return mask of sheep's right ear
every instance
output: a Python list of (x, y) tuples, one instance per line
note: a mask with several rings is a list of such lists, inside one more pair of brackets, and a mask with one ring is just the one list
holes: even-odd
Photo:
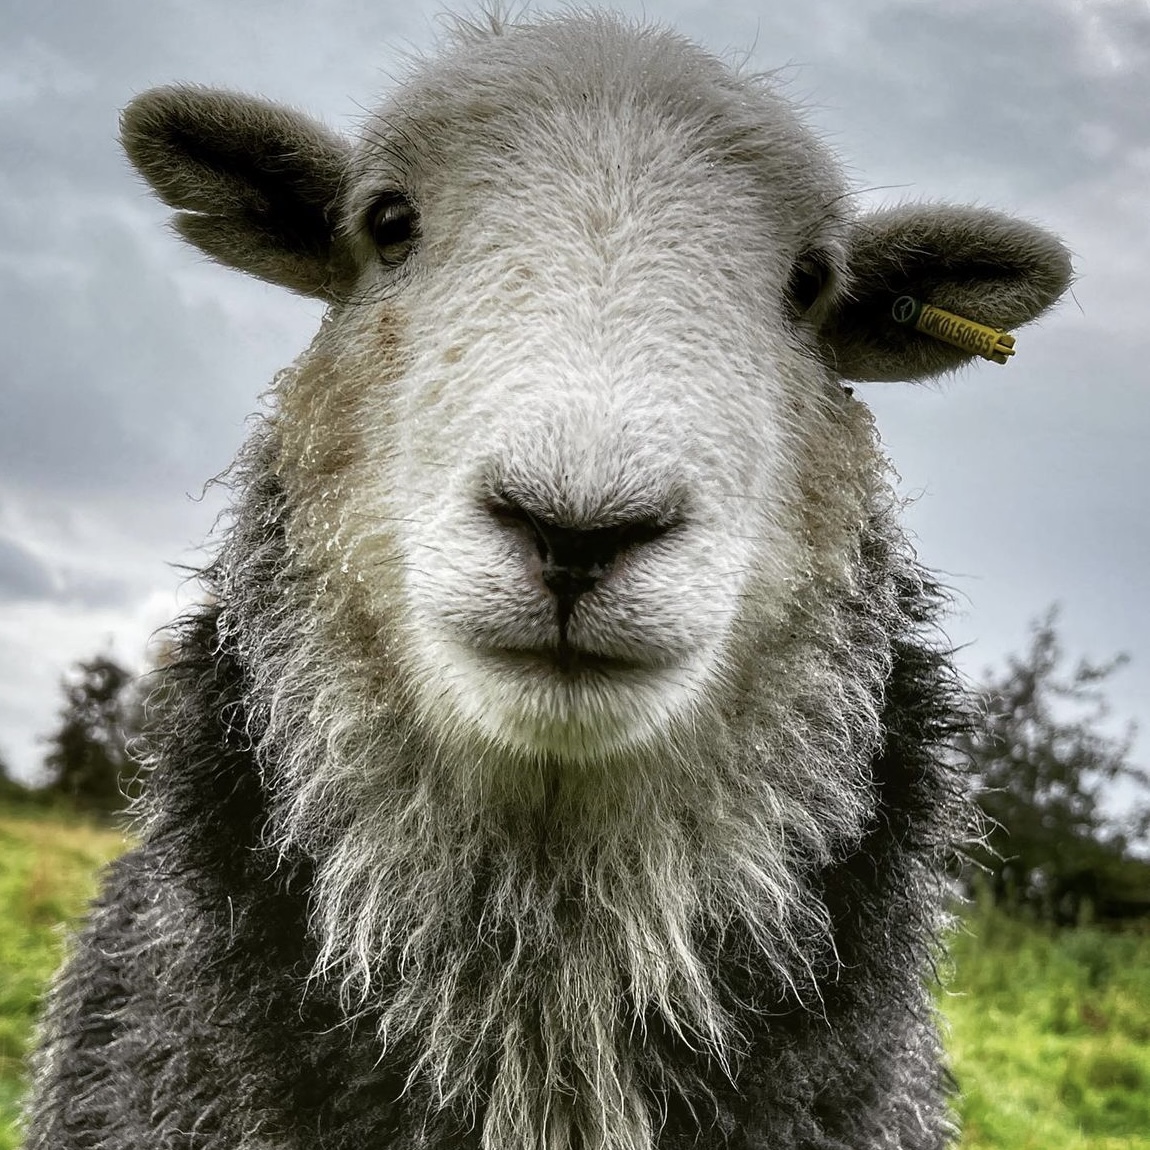
[(955, 347), (911, 325), (896, 322), (896, 301), (909, 297), (979, 325), (1006, 331), (1037, 318), (1060, 298), (1073, 279), (1069, 252), (1055, 236), (1034, 225), (988, 209), (949, 205), (909, 204), (864, 215), (853, 223), (848, 243), (849, 286), (820, 321), (819, 332), (828, 364), (845, 380), (920, 380), (960, 366), (974, 357), (970, 347)]
[(304, 294), (329, 299), (338, 297), (351, 271), (350, 257), (334, 227), (335, 209), (349, 152), (348, 142), (303, 115), (280, 105), (248, 96), (190, 86), (150, 89), (130, 103), (121, 116), (121, 140), (130, 160), (166, 204), (178, 210), (173, 224), (182, 237), (221, 263)]

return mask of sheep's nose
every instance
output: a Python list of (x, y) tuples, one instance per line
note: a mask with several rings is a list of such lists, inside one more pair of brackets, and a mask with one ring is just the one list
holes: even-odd
[(598, 528), (578, 528), (565, 526), (545, 520), (538, 520), (532, 525), (540, 555), (543, 561), (542, 581), (558, 599), (569, 598), (573, 601), (593, 588), (610, 569), (617, 556), (623, 551), (650, 542), (666, 533), (669, 526), (654, 519), (644, 519)]
[(620, 554), (654, 541), (667, 534), (678, 522), (673, 515), (639, 514), (601, 526), (589, 525), (572, 526), (559, 522), (538, 510), (529, 508), (520, 499), (501, 491), (490, 505), (491, 514), (501, 523), (529, 533), (538, 551), (542, 564), (541, 576), (544, 584), (556, 598), (561, 631), (565, 631), (567, 621), (578, 599), (593, 589), (609, 571)]

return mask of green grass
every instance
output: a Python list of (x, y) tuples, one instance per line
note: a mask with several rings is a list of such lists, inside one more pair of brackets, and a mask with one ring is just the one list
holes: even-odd
[(1057, 932), (980, 907), (969, 914), (965, 928), (952, 942), (955, 975), (940, 1003), (950, 1023), (953, 1068), (962, 1092), (959, 1107), (964, 1127), (963, 1150), (1150, 1150), (1150, 936), (1091, 928)]
[[(952, 942), (954, 972), (939, 1002), (951, 1026), (950, 1053), (962, 1093), (958, 1104), (964, 1127), (962, 1150), (1150, 1150), (1150, 933), (1112, 933), (1089, 927), (1059, 934), (985, 908), (975, 908)], [(16, 1110), (23, 1085), (22, 1062), (45, 983), (63, 956), (65, 924), (75, 920), (93, 891), (96, 870), (124, 847), (121, 835), (53, 812), (0, 810), (0, 1150), (16, 1150)]]
[(23, 1062), (45, 985), (62, 958), (66, 938), (64, 925), (78, 917), (94, 890), (98, 868), (121, 852), (125, 845), (123, 836), (79, 819), (32, 809), (0, 811), (0, 1150), (13, 1150), (17, 1145), (16, 1113), (23, 1088)]

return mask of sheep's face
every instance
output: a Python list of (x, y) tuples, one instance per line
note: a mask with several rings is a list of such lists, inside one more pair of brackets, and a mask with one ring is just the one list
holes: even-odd
[[(842, 192), (820, 150), (781, 103), (758, 89), (737, 88), (715, 63), (670, 37), (572, 44), (552, 34), (468, 46), (416, 82), (369, 124), (351, 165), (343, 226), (359, 260), (356, 284), (288, 389), (284, 436), (306, 423), (297, 402), (330, 404), (335, 388), (352, 446), (336, 490), (324, 473), (318, 502), (331, 499), (330, 513), (305, 517), (298, 530), (361, 589), (362, 625), (385, 624), (427, 725), (448, 737), (579, 761), (668, 738), (716, 693), (740, 617), (781, 617), (811, 559), (801, 513), (805, 440), (837, 423), (842, 454), (858, 453), (859, 419), (813, 353), (814, 329), (804, 313), (831, 291), (842, 246), (835, 202)], [(316, 496), (315, 460), (290, 442), (284, 454), (305, 502)], [(866, 513), (857, 487), (839, 493), (857, 524)]]
[[(832, 608), (860, 590), (860, 543), (882, 497), (882, 467), (864, 409), (842, 390), (841, 379), (923, 377), (962, 363), (966, 355), (892, 323), (889, 304), (903, 291), (1003, 327), (1032, 318), (1064, 290), (1069, 269), (1061, 245), (1041, 231), (977, 209), (907, 207), (854, 219), (833, 162), (778, 95), (666, 32), (625, 27), (612, 18), (573, 16), (500, 31), (464, 31), (443, 59), (422, 67), (351, 145), (293, 112), (251, 99), (193, 89), (163, 89), (140, 98), (124, 116), (128, 153), (178, 214), (177, 228), (212, 256), (332, 303), (320, 336), (279, 387), (278, 467), (289, 510), (285, 530), (301, 580), (316, 589), (314, 619), (330, 633), (329, 665), (358, 682), (379, 678), (381, 699), (401, 700), (441, 746), (571, 764), (612, 763), (642, 747), (660, 757), (744, 706), (749, 684), (783, 709), (801, 682), (815, 690), (814, 665), (793, 647), (807, 640), (833, 663)], [(849, 714), (826, 721), (857, 728)]]

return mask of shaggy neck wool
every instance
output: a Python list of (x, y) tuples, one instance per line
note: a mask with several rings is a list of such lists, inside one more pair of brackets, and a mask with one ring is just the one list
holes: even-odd
[(285, 855), (303, 852), (315, 865), (310, 922), (319, 948), (312, 979), (338, 985), (347, 1015), (375, 1019), (382, 1048), (412, 1050), (410, 1083), (430, 1088), (438, 1105), (480, 1122), (486, 1148), (649, 1150), (659, 1118), (649, 1099), (677, 1083), (643, 1048), (645, 1029), (654, 1023), (726, 1069), (740, 1053), (732, 1006), (703, 955), (705, 940), (744, 937), (773, 976), (776, 999), (818, 1008), (816, 985), (831, 976), (836, 960), (827, 912), (809, 877), (859, 840), (873, 807), (868, 772), (882, 741), (880, 717), (893, 637), (907, 631), (893, 593), (900, 567), (888, 517), (875, 510), (864, 564), (844, 589), (808, 585), (770, 642), (757, 633), (734, 639), (735, 674), (663, 743), (598, 764), (516, 760), (490, 747), (432, 741), (404, 722), (401, 671), (361, 645), (356, 603), (295, 562), (284, 541), (285, 502), (268, 464), (275, 445), (256, 446), (237, 520), (219, 564), (222, 638), (251, 674), (243, 706), (272, 804), (266, 839)]

